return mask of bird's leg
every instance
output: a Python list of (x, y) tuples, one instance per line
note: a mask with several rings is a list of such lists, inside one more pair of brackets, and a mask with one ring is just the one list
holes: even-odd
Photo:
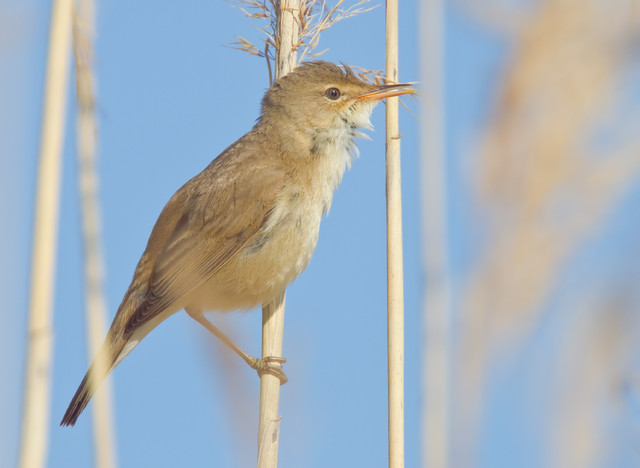
[(289, 381), (282, 369), (282, 364), (286, 362), (286, 358), (280, 357), (270, 356), (260, 359), (251, 356), (246, 353), (240, 348), (220, 330), (207, 320), (202, 311), (194, 311), (186, 308), (187, 314), (203, 326), (243, 359), (249, 366), (257, 371), (258, 375), (265, 373), (272, 374), (280, 380), (281, 385)]

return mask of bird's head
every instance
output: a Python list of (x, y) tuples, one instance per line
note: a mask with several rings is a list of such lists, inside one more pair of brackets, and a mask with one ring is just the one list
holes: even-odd
[(340, 67), (332, 63), (321, 61), (305, 62), (285, 76), (277, 80), (265, 94), (262, 104), (262, 119), (274, 119), (282, 123), (286, 122), (298, 131), (321, 132), (344, 127), (353, 129), (370, 127), (369, 117), (376, 103), (385, 98), (415, 92), (415, 88), (408, 84), (377, 85), (366, 82), (359, 77), (347, 66)]

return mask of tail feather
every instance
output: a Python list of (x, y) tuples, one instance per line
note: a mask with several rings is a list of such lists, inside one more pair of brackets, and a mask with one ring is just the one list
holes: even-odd
[(60, 423), (61, 426), (73, 426), (95, 393), (100, 384), (113, 369), (116, 364), (116, 360), (112, 357), (112, 353), (108, 352), (109, 344), (109, 338), (104, 343), (102, 350), (89, 368), (71, 401)]
[(123, 313), (123, 308), (128, 303), (126, 295), (120, 307), (99, 353), (87, 372), (70, 403), (60, 424), (62, 426), (73, 426), (93, 396), (100, 384), (110, 373), (138, 344), (145, 336), (163, 320), (176, 311), (176, 309), (172, 309), (155, 317), (125, 336), (121, 334), (127, 319), (127, 314)]
[(83, 379), (64, 415), (60, 424), (62, 426), (71, 426), (75, 425), (76, 421), (87, 405), (95, 392), (96, 385), (90, 383), (91, 377), (91, 368)]

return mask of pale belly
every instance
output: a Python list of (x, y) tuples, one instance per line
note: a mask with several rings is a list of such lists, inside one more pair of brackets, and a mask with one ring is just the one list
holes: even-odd
[(353, 133), (340, 128), (338, 134), (330, 134), (319, 155), (309, 163), (306, 173), (299, 169), (296, 173), (296, 183), (291, 182), (279, 195), (276, 205), (264, 230), (236, 255), (207, 282), (187, 295), (181, 305), (185, 308), (203, 311), (227, 311), (252, 308), (258, 305), (267, 303), (276, 298), (308, 265), (316, 247), (322, 215), (330, 208), (334, 190), (339, 184), (345, 169), (350, 164)]
[(184, 307), (204, 311), (227, 311), (252, 308), (258, 305), (270, 302), (307, 267), (317, 244), (322, 208), (312, 203), (305, 203), (302, 199), (288, 202), (279, 211), (275, 211), (267, 227), (207, 282), (186, 296)]

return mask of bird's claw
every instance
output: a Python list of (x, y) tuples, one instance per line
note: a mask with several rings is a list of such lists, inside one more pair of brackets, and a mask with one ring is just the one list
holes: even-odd
[(282, 364), (286, 363), (286, 358), (273, 356), (268, 356), (262, 359), (252, 358), (252, 361), (248, 363), (252, 368), (256, 370), (259, 376), (265, 373), (271, 374), (279, 379), (281, 385), (285, 384), (288, 380), (288, 379), (282, 369)]

